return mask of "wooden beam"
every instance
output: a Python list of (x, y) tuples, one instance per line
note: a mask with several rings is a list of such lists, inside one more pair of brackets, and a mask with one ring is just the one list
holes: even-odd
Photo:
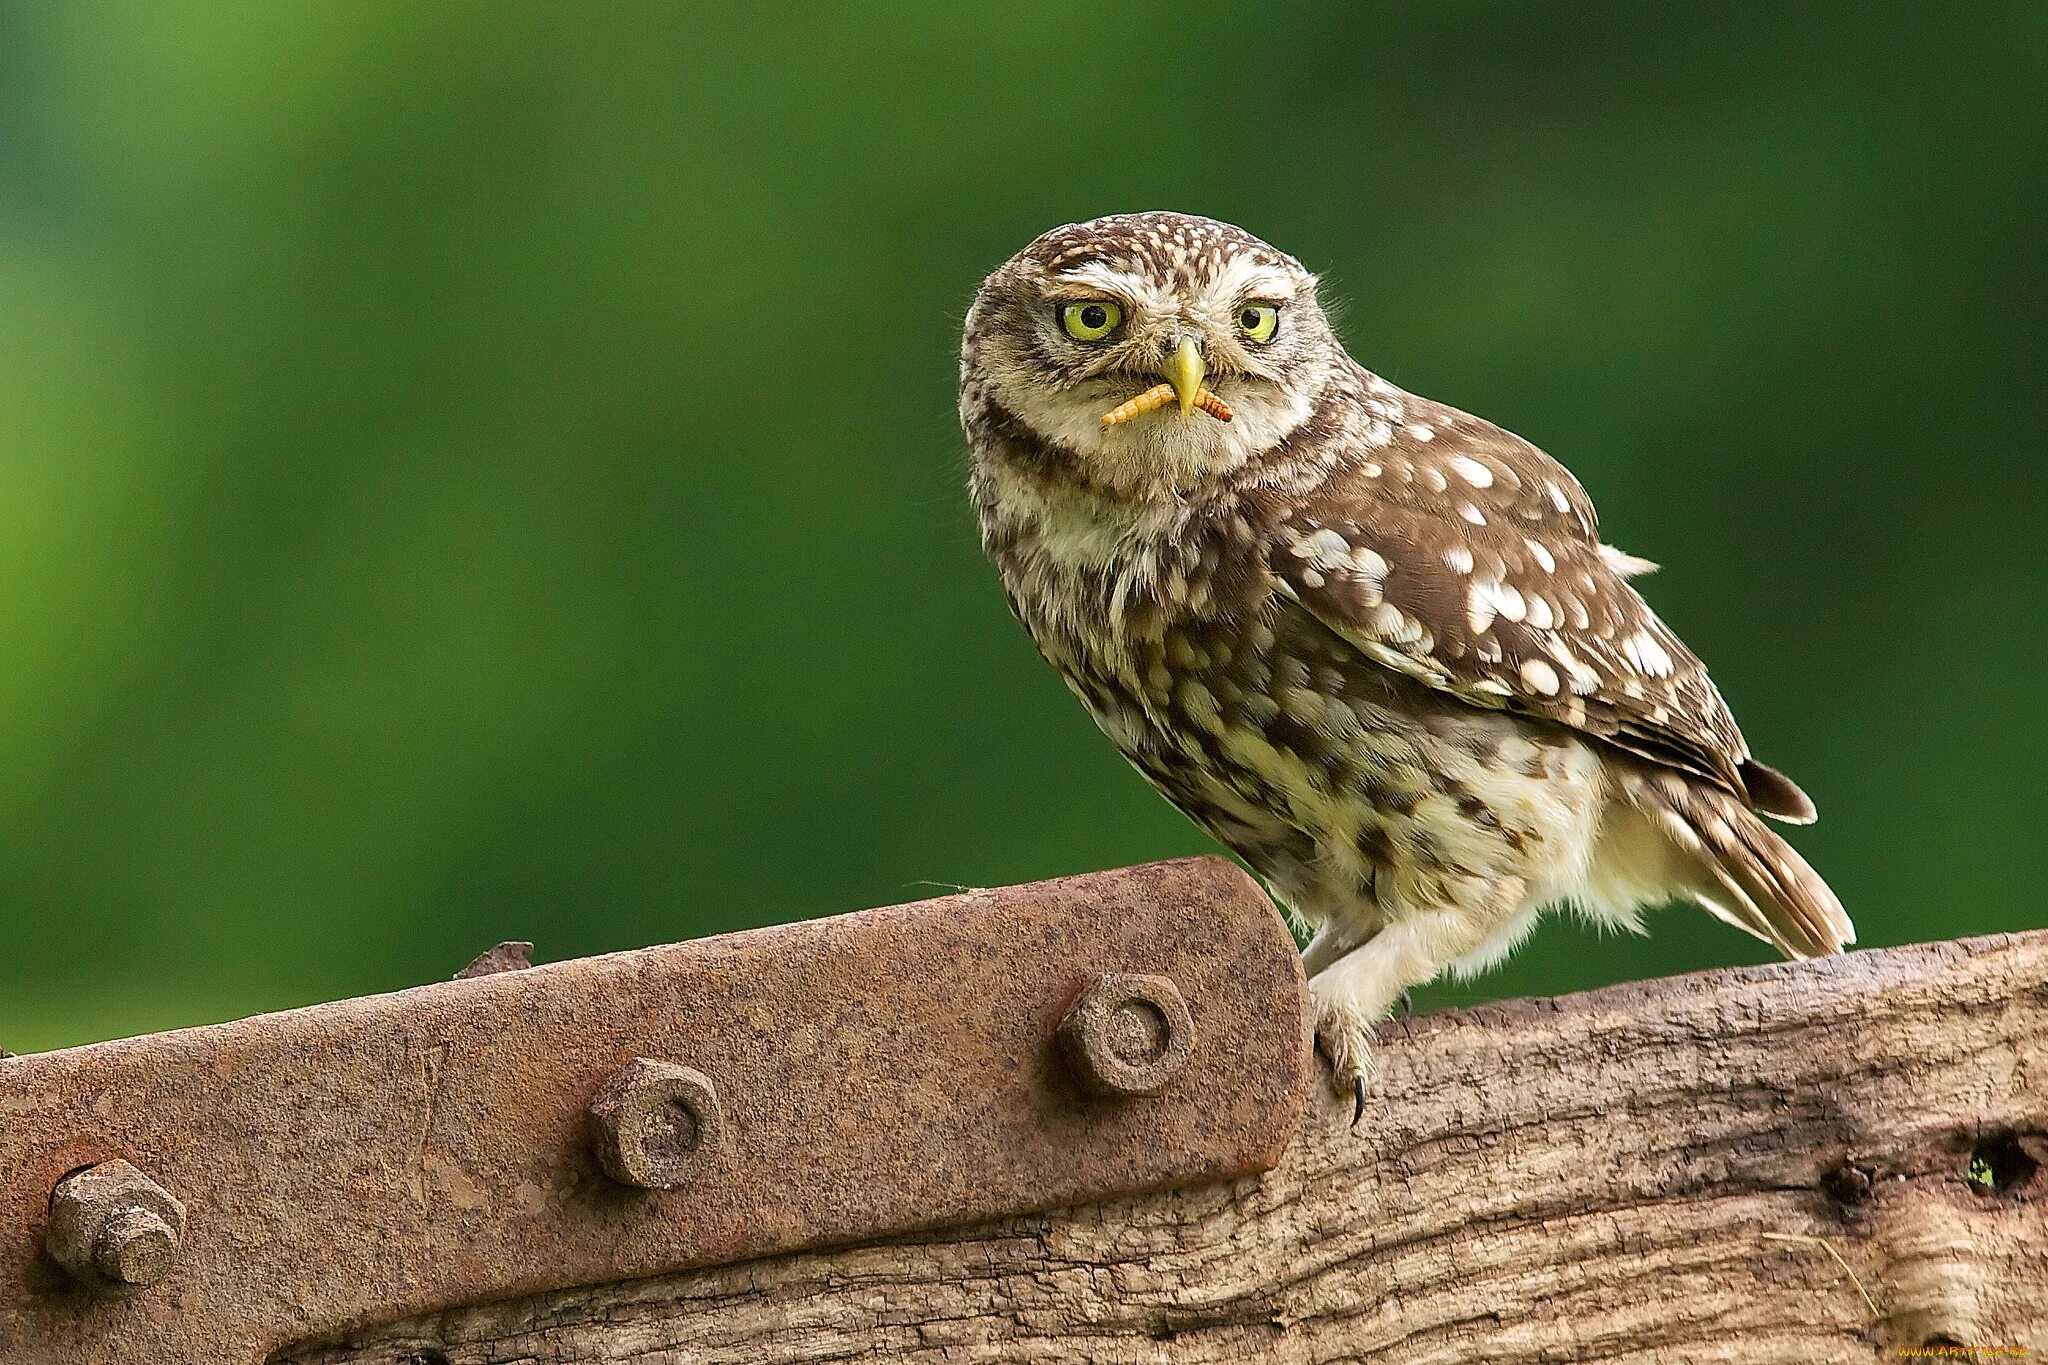
[(1827, 961), (1718, 972), (1434, 1015), (1388, 1026), (1374, 1101), (1354, 1129), (1348, 1103), (1319, 1091), (1283, 1164), (1265, 1176), (907, 1241), (778, 1258), (462, 1310), (279, 1356), (292, 1365), (436, 1365), (828, 1361), (1395, 1362), (1865, 1362), (1928, 1346), (2048, 1349), (2048, 1345), (2048, 932), (1855, 953)]

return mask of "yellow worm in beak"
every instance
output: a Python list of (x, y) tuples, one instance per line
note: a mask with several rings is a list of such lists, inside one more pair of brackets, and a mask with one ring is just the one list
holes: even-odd
[[(1108, 427), (1126, 423), (1141, 415), (1157, 410), (1174, 402), (1178, 396), (1172, 384), (1162, 383), (1102, 415), (1101, 422)], [(1193, 406), (1219, 421), (1231, 422), (1233, 414), (1227, 404), (1210, 389), (1202, 387), (1193, 401)]]

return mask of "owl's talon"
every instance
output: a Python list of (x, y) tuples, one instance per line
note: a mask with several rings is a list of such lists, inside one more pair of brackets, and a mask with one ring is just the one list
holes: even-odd
[(1331, 1066), (1330, 1083), (1333, 1091), (1339, 1098), (1350, 1098), (1354, 1106), (1352, 1126), (1356, 1126), (1364, 1112), (1368, 1089), (1377, 1072), (1368, 1045), (1368, 1034), (1347, 1013), (1326, 1014), (1317, 1022), (1316, 1046)]
[(1403, 988), (1398, 998), (1398, 1007), (1394, 1017), (1405, 1022), (1413, 1013), (1413, 1004), (1411, 992)]

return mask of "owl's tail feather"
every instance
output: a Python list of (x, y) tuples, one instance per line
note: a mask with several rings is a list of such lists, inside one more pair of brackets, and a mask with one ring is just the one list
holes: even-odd
[(1636, 786), (1637, 805), (1666, 833), (1686, 862), (1697, 865), (1691, 895), (1717, 917), (1775, 946), (1789, 958), (1807, 958), (1838, 952), (1855, 941), (1855, 929), (1836, 895), (1802, 857), (1735, 796), (1673, 774), (1661, 774)]
[(1754, 759), (1746, 759), (1740, 764), (1739, 774), (1749, 797), (1751, 808), (1762, 814), (1793, 824), (1812, 824), (1818, 815), (1813, 802), (1799, 786), (1783, 773)]

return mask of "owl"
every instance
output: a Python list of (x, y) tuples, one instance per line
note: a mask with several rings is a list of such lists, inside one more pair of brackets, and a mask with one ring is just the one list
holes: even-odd
[(1793, 781), (1755, 759), (1704, 667), (1631, 585), (1654, 565), (1602, 542), (1589, 496), (1564, 466), (1499, 426), (1401, 389), (1351, 359), (1317, 301), (1317, 280), (1294, 259), (1230, 224), (1173, 212), (1110, 216), (1048, 231), (985, 280), (964, 324), (959, 413), (972, 451), (971, 498), (1011, 610), (1105, 734), (1156, 789), (1247, 863), (1303, 929), (1317, 1040), (1338, 1090), (1366, 1103), (1372, 1031), (1409, 989), (1446, 972), (1465, 977), (1500, 962), (1552, 907), (1640, 933), (1645, 908), (1685, 899), (1795, 958), (1837, 952), (1854, 939), (1852, 925), (1829, 887), (1763, 819), (1809, 823), (1815, 807)]

